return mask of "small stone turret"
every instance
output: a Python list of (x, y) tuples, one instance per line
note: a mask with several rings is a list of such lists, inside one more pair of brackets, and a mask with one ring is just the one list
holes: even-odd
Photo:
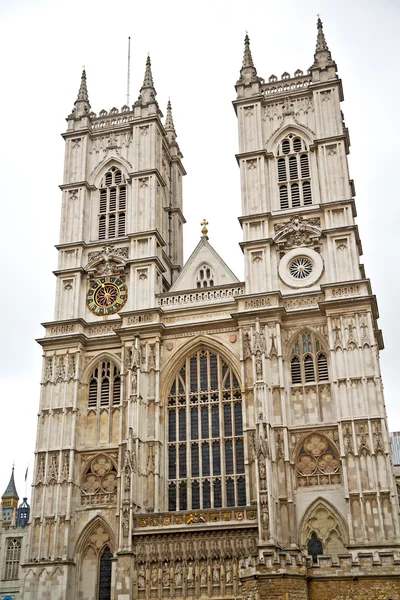
[(19, 497), (16, 489), (14, 477), (14, 468), (13, 466), (10, 479), (7, 487), (2, 497), (2, 513), (3, 525), (6, 526), (15, 525), (16, 515), (16, 509), (17, 511)]

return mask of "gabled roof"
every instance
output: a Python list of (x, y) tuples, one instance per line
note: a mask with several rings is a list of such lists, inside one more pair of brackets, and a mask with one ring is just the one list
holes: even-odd
[(211, 245), (208, 240), (207, 236), (203, 236), (185, 264), (178, 278), (168, 293), (193, 289), (197, 289), (196, 276), (203, 265), (209, 266), (213, 274), (213, 286), (225, 285), (239, 283), (238, 279)]
[(12, 498), (18, 500), (19, 498), (16, 488), (14, 478), (14, 468), (13, 466), (11, 477), (5, 492), (4, 493), (2, 497), (2, 499), (7, 498)]

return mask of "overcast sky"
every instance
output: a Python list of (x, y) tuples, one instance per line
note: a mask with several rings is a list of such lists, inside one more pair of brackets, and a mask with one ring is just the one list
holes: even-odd
[(362, 259), (378, 301), (386, 349), (381, 354), (390, 430), (400, 430), (400, 411), (397, 380), (399, 335), (399, 273), (395, 250), (399, 234), (399, 84), (400, 36), (400, 0), (307, 1), (237, 0), (168, 1), (40, 0), (0, 0), (1, 107), (2, 121), (0, 149), (1, 180), (2, 334), (0, 369), (0, 494), (5, 490), (14, 459), (19, 496), (24, 494), (24, 472), (29, 462), (32, 473), (41, 366), (41, 348), (33, 341), (44, 333), (40, 323), (53, 319), (55, 279), (51, 272), (56, 268), (61, 196), (58, 185), (62, 183), (64, 143), (59, 134), (66, 129), (65, 117), (70, 113), (78, 91), (82, 66), (86, 67), (90, 103), (96, 113), (126, 104), (127, 40), (131, 35), (131, 104), (136, 100), (143, 79), (146, 56), (150, 52), (157, 97), (163, 113), (170, 95), (175, 124), (187, 174), (184, 182), (185, 254), (186, 259), (200, 239), (200, 220), (208, 218), (210, 241), (241, 280), (243, 276), (242, 254), (237, 243), (241, 241), (239, 172), (234, 155), (237, 151), (237, 125), (232, 105), (243, 54), (243, 37), (248, 29), (255, 65), (261, 78), (307, 68), (312, 64), (316, 37), (316, 14), (320, 12), (328, 44), (344, 85), (345, 100), (342, 107), (351, 138), (350, 172), (356, 187), (357, 218), (364, 252)]

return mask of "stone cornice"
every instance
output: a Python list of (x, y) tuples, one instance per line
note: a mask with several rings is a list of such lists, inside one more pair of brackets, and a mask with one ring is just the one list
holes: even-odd
[(68, 190), (77, 188), (81, 187), (85, 187), (86, 189), (90, 191), (95, 191), (97, 188), (95, 186), (91, 185), (86, 181), (81, 181), (77, 182), (72, 182), (59, 185), (60, 190)]

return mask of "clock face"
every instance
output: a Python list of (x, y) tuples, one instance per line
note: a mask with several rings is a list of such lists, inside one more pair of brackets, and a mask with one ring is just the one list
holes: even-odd
[(127, 299), (127, 286), (122, 280), (116, 277), (109, 276), (100, 278), (93, 282), (87, 294), (87, 304), (90, 310), (96, 315), (101, 316), (113, 314), (119, 311), (124, 305)]

